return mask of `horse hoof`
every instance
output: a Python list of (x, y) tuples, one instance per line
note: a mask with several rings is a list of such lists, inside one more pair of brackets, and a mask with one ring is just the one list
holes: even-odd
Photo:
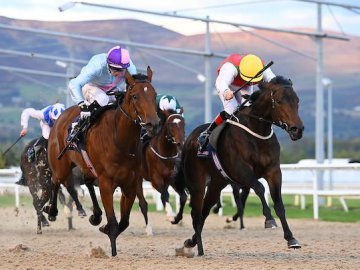
[(56, 221), (56, 216), (50, 216), (49, 214), (48, 219), (48, 220), (52, 222)]
[(49, 227), (50, 225), (47, 220), (46, 221), (42, 221), (42, 226), (45, 227)]
[(37, 234), (42, 234), (42, 230), (41, 229), (37, 229)]
[(96, 217), (95, 215), (91, 215), (89, 219), (89, 221), (91, 225), (96, 226), (100, 224), (102, 220), (102, 217), (100, 216)]
[(46, 207), (45, 205), (42, 211), (48, 214), (49, 214), (50, 208), (50, 207), (48, 204)]
[(230, 217), (226, 218), (226, 223), (232, 223), (233, 222), (232, 218), (228, 218)]
[(177, 217), (177, 215), (174, 219), (174, 220), (171, 221), (171, 224), (175, 224), (173, 225), (179, 224), (179, 223), (182, 219), (182, 217)]
[(288, 248), (298, 249), (302, 247), (301, 246), (299, 242), (295, 239), (292, 239), (288, 241)]
[(153, 236), (152, 226), (149, 224), (148, 224), (145, 229), (147, 236)]
[(277, 228), (277, 224), (276, 224), (275, 220), (266, 220), (265, 223), (265, 229), (272, 229)]
[(107, 235), (109, 235), (109, 227), (106, 225), (102, 225), (104, 226), (99, 227), (99, 231)]
[(192, 250), (192, 248), (180, 247), (182, 248), (175, 248), (175, 256), (180, 256), (188, 258), (192, 258), (196, 255), (195, 254)]
[(83, 217), (87, 216), (85, 211), (83, 209), (79, 209), (81, 210), (78, 210), (78, 216), (83, 218)]
[(186, 248), (191, 248), (195, 247), (196, 243), (194, 244), (192, 244), (192, 240), (191, 239), (187, 239), (186, 241), (185, 239), (184, 246)]

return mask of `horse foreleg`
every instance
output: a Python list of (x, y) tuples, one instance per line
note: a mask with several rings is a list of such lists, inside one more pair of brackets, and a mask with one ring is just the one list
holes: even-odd
[(149, 235), (153, 235), (152, 228), (150, 224), (148, 222), (148, 204), (145, 198), (143, 193), (142, 182), (144, 180), (140, 179), (138, 182), (137, 189), (137, 195), (139, 202), (140, 209), (143, 215), (145, 221), (146, 229), (146, 234)]
[(170, 202), (169, 203), (170, 199), (169, 201), (170, 196), (168, 190), (168, 186), (164, 185), (163, 185), (161, 189), (161, 199), (166, 212), (166, 216), (172, 220), (175, 215), (172, 208)]
[(275, 221), (272, 215), (271, 216), (271, 211), (265, 199), (265, 189), (261, 182), (257, 181), (255, 181), (253, 187), (254, 190), (257, 195), (260, 199), (263, 207), (263, 214), (265, 217), (265, 227), (266, 229), (271, 228), (276, 228), (277, 226)]
[(86, 183), (85, 181), (87, 187), (92, 201), (93, 207), (93, 215), (90, 216), (89, 221), (93, 226), (96, 226), (100, 224), (102, 220), (102, 211), (99, 205), (94, 188), (93, 184), (86, 181)]
[(280, 220), (281, 221), (284, 233), (284, 238), (287, 240), (288, 244), (288, 248), (301, 248), (301, 246), (299, 242), (294, 238), (292, 233), (288, 225), (285, 214), (285, 210), (282, 199), (281, 194), (281, 175), (280, 168), (279, 170), (269, 175), (266, 179), (269, 185), (270, 191), (271, 196), (274, 203), (274, 208), (276, 213)]
[(136, 188), (130, 188), (130, 190), (128, 191), (123, 191), (121, 198), (121, 221), (120, 219), (118, 230), (119, 234), (123, 232), (129, 225), (129, 221), (131, 209), (133, 205), (136, 195)]
[(99, 185), (102, 202), (106, 213), (107, 220), (107, 224), (100, 227), (99, 230), (104, 233), (107, 234), (110, 240), (111, 246), (112, 256), (116, 256), (117, 255), (116, 244), (116, 239), (119, 234), (118, 231), (118, 225), (114, 211), (113, 202), (113, 194), (115, 189), (114, 189), (110, 180), (111, 179), (99, 179)]

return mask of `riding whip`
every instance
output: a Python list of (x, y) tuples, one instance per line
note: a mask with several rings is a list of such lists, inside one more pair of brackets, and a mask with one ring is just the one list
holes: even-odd
[(20, 141), (20, 138), (21, 140), (23, 136), (19, 136), (15, 142), (7, 149), (2, 153), (2, 156), (5, 156), (6, 153), (10, 151), (12, 147)]

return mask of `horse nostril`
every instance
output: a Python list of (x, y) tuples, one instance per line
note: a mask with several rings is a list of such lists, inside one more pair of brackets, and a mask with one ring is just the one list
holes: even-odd
[(290, 131), (295, 133), (296, 132), (298, 131), (298, 128), (294, 126), (295, 127), (291, 127), (290, 130)]

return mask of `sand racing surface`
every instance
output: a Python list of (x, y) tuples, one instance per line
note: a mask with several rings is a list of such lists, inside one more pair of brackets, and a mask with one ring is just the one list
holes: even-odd
[[(118, 256), (111, 257), (110, 241), (107, 236), (99, 232), (98, 227), (93, 227), (88, 221), (87, 217), (83, 219), (75, 216), (73, 220), (75, 230), (67, 231), (67, 220), (63, 212), (59, 209), (58, 220), (49, 227), (44, 227), (42, 235), (36, 235), (36, 218), (34, 209), (20, 208), (18, 212), (10, 208), (0, 208), (0, 269), (97, 269), (101, 270), (110, 269), (153, 269), (157, 270), (180, 269), (277, 269), (360, 269), (360, 223), (339, 223), (289, 219), (289, 224), (294, 236), (302, 243), (302, 248), (298, 250), (288, 250), (281, 227), (276, 229), (264, 230), (262, 218), (245, 218), (246, 231), (239, 231), (237, 223), (234, 229), (224, 229), (225, 223), (225, 218), (212, 214), (206, 222), (203, 234), (205, 256), (191, 258), (175, 257), (175, 247), (181, 247), (183, 242), (193, 234), (190, 216), (186, 215), (181, 226), (172, 225), (167, 221), (164, 213), (150, 213), (149, 217), (152, 224), (154, 236), (146, 236), (142, 214), (136, 210), (132, 212), (129, 228), (117, 238)], [(88, 216), (91, 211), (87, 209)]]

